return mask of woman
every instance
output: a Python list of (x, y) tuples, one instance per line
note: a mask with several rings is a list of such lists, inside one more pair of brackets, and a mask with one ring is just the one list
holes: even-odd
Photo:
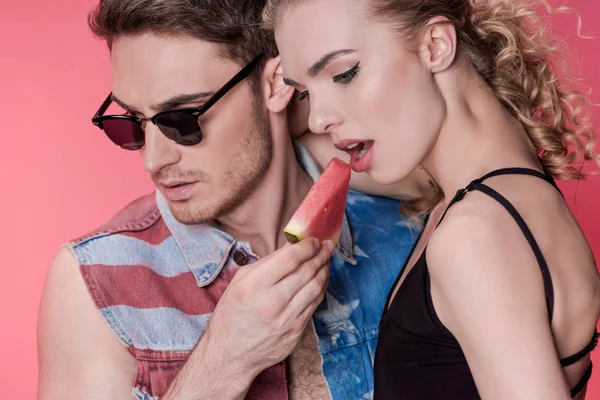
[(429, 174), (437, 194), (426, 200), (424, 228), (413, 253), (390, 293), (380, 327), (379, 343), (375, 357), (375, 399), (552, 399), (583, 398), (591, 371), (590, 352), (597, 343), (596, 325), (600, 311), (600, 280), (590, 248), (552, 179), (581, 179), (580, 162), (593, 159), (593, 130), (579, 115), (580, 95), (567, 89), (552, 73), (550, 55), (556, 52), (530, 2), (519, 0), (493, 0), (488, 4), (473, 4), (466, 0), (269, 0), (264, 13), (266, 26), (274, 30), (286, 79), (310, 105), (309, 127), (316, 134), (328, 133), (337, 148), (349, 153), (354, 171), (366, 171), (375, 181), (387, 185), (400, 181), (416, 168)]

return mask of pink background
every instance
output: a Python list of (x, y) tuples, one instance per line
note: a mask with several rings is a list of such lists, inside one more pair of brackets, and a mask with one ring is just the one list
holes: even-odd
[[(61, 243), (102, 223), (131, 199), (152, 189), (151, 182), (144, 172), (138, 154), (118, 150), (89, 120), (111, 88), (108, 53), (103, 43), (93, 38), (86, 26), (86, 13), (95, 2), (91, 0), (27, 1), (0, 0), (0, 125), (2, 132), (0, 151), (1, 214), (4, 227), (1, 237), (0, 265), (3, 275), (0, 284), (0, 379), (2, 399), (34, 399), (37, 388), (36, 327), (38, 307), (46, 271)], [(600, 261), (600, 214), (597, 210), (597, 199), (600, 194), (600, 176), (579, 185), (576, 202), (574, 202), (575, 183), (561, 184), (571, 206), (594, 249), (596, 259)], [(560, 17), (561, 27), (567, 30), (569, 43), (580, 61), (581, 72), (590, 79), (584, 82), (586, 88), (600, 89), (600, 80), (597, 76), (600, 53), (599, 41), (573, 39), (574, 17)], [(591, 30), (600, 16), (600, 3), (594, 0), (571, 0), (584, 17), (584, 32), (600, 36), (600, 29)], [(593, 376), (588, 398), (600, 398), (600, 368)], [(600, 112), (595, 110), (596, 128), (600, 127)], [(600, 367), (600, 350), (593, 356)], [(594, 95), (595, 102), (600, 102), (600, 96)]]

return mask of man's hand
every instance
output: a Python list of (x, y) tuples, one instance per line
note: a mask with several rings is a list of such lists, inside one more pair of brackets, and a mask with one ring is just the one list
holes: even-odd
[[(285, 359), (293, 351), (313, 313), (323, 299), (329, 276), (329, 260), (335, 247), (331, 241), (321, 243), (315, 239), (306, 239), (294, 245), (288, 245), (251, 265), (245, 266), (239, 270), (218, 303), (206, 332), (181, 372), (170, 387), (163, 399), (243, 398), (254, 378), (263, 370)], [(215, 381), (222, 384), (220, 388), (214, 387)]]

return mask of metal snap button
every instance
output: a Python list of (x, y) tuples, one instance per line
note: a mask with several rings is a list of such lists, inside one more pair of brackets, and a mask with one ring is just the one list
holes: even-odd
[(247, 265), (248, 263), (248, 257), (246, 253), (242, 251), (236, 250), (233, 254), (233, 258), (236, 263), (241, 266)]

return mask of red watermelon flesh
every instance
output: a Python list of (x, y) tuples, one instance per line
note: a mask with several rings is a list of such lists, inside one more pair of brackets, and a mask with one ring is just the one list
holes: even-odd
[(289, 242), (294, 243), (309, 237), (314, 237), (322, 241), (331, 240), (337, 245), (339, 238), (348, 194), (351, 171), (350, 165), (337, 158), (333, 158), (327, 165), (321, 176), (315, 183), (292, 217), (284, 230), (284, 234)]

